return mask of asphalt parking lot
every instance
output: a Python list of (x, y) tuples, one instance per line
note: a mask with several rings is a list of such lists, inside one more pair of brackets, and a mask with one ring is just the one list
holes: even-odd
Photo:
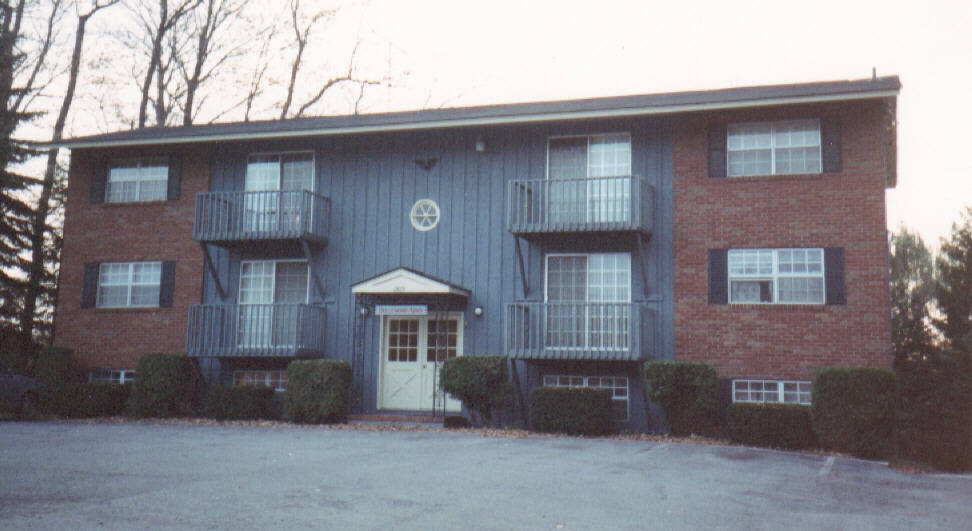
[(823, 455), (795, 454), (739, 447), (625, 440), (542, 437), (486, 437), (474, 432), (306, 428), (287, 426), (202, 425), (185, 423), (0, 422), (0, 529), (175, 528), (460, 529), (681, 529), (686, 528), (767, 529), (966, 529), (972, 517), (972, 476), (906, 474), (877, 463)]

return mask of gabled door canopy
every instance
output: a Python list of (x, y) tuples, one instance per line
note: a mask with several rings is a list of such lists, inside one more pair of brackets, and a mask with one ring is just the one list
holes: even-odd
[(470, 290), (404, 267), (401, 267), (359, 282), (353, 285), (351, 290), (353, 294), (376, 295), (425, 295), (429, 294), (456, 295), (467, 297), (471, 294)]

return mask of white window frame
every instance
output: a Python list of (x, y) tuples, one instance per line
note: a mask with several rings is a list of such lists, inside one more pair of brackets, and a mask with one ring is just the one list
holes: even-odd
[(628, 376), (602, 376), (559, 374), (544, 374), (541, 384), (545, 387), (584, 388), (600, 388), (612, 390), (612, 400), (624, 404), (624, 417), (615, 416), (613, 420), (625, 422), (630, 421), (630, 390)]
[[(733, 387), (733, 402), (746, 403), (773, 403), (807, 405), (812, 405), (812, 381), (784, 380), (744, 379), (734, 379), (732, 383)], [(776, 389), (766, 389), (770, 386)]]
[[(99, 264), (99, 273), (97, 287), (97, 295), (96, 308), (120, 308), (159, 307), (159, 297), (161, 293), (162, 261), (147, 261), (145, 262), (106, 262)], [(135, 287), (150, 287), (155, 285), (156, 297), (153, 304), (133, 304), (133, 292)], [(153, 282), (135, 282), (134, 277), (135, 266), (146, 266), (149, 265), (158, 266), (158, 275)], [(123, 286), (126, 290), (125, 304), (109, 304), (103, 300), (103, 288), (118, 288)], [(120, 282), (106, 282), (105, 275), (110, 273), (105, 270), (111, 268), (124, 268), (128, 270), (124, 272), (125, 278)]]
[[(168, 168), (169, 162), (166, 157), (144, 157), (138, 158), (120, 159), (112, 162), (109, 166), (105, 191), (105, 203), (118, 203), (164, 201), (168, 199)], [(127, 183), (134, 183), (135, 189), (134, 198), (125, 198), (115, 197), (118, 193), (115, 189)], [(149, 182), (156, 183), (162, 182), (161, 189), (152, 195), (148, 194), (151, 188), (143, 186)], [(162, 178), (157, 177), (160, 169), (163, 174)]]
[(136, 371), (131, 369), (94, 369), (89, 374), (89, 382), (96, 383), (128, 384), (134, 382)]
[[(561, 135), (549, 137), (547, 144), (547, 179), (555, 178), (550, 175), (551, 165), (551, 143), (561, 140), (586, 138), (587, 144), (586, 174), (585, 178), (606, 177), (618, 177), (631, 176), (632, 172), (632, 145), (630, 132), (613, 132), (611, 133), (601, 133), (585, 135)], [(612, 139), (610, 138), (622, 139), (626, 139), (627, 149), (627, 172), (603, 174), (597, 171), (592, 171), (591, 156), (592, 141), (599, 139)]]
[[(775, 249), (730, 249), (727, 254), (728, 282), (727, 280), (728, 300), (730, 304), (774, 304), (797, 305), (824, 305), (826, 301), (826, 261), (824, 248), (777, 248)], [(781, 280), (811, 279), (820, 281), (820, 299), (816, 301), (780, 301)], [(819, 254), (819, 272), (781, 272), (781, 266), (780, 254), (790, 252), (811, 252)], [(733, 290), (734, 283), (771, 283), (771, 301), (757, 300), (736, 300), (733, 295)], [(769, 255), (771, 269), (767, 271), (743, 272), (733, 272), (733, 256), (739, 257), (756, 254), (758, 264), (760, 255), (764, 256)]]
[[(254, 259), (252, 260), (241, 260), (240, 265), (240, 281), (238, 289), (238, 304), (277, 304), (276, 300), (277, 294), (277, 268), (279, 264), (294, 263), (306, 264), (306, 288), (303, 302), (287, 303), (280, 304), (308, 304), (310, 294), (311, 278), (310, 263), (305, 259), (282, 259), (278, 260), (272, 259)], [(255, 263), (273, 264), (273, 271), (271, 277), (271, 285), (270, 289), (272, 302), (242, 302), (242, 297), (244, 269), (247, 264), (257, 264)]]
[[(548, 303), (607, 304), (617, 304), (630, 305), (632, 298), (632, 276), (631, 257), (630, 253), (620, 252), (608, 252), (606, 253), (549, 253), (545, 255), (544, 301)], [(583, 300), (550, 300), (550, 258), (570, 258), (572, 257), (583, 257), (587, 259), (587, 268), (585, 272), (587, 276), (587, 281), (584, 287), (585, 292)], [(626, 290), (625, 296), (619, 299), (591, 300), (591, 271), (590, 267), (591, 258), (597, 256), (609, 256), (612, 255), (622, 255), (627, 257), (628, 266), (627, 270), (627, 286), (611, 286), (611, 290), (621, 288)], [(587, 315), (582, 318), (585, 326), (583, 331), (584, 345), (577, 345), (561, 346), (548, 344), (546, 348), (554, 349), (573, 350), (581, 349), (586, 350), (629, 350), (632, 338), (625, 330), (627, 347), (591, 346), (591, 336), (596, 332), (590, 328), (592, 319), (603, 318), (605, 316)], [(626, 315), (618, 316), (617, 319), (627, 319), (630, 328), (631, 314), (626, 311)], [(552, 318), (548, 310), (548, 319)]]
[(263, 386), (270, 387), (279, 392), (286, 391), (287, 381), (288, 381), (287, 370), (260, 370), (235, 370), (233, 373), (233, 386)]
[[(729, 124), (727, 128), (726, 149), (726, 176), (731, 177), (743, 177), (747, 176), (821, 174), (823, 169), (821, 127), (819, 119), (799, 119), (782, 121), (738, 123)], [(778, 171), (778, 152), (787, 149), (812, 149), (816, 148), (816, 159), (818, 168), (814, 170), (796, 171)], [(758, 152), (769, 150), (769, 172), (734, 172), (730, 154), (737, 153)], [(785, 134), (780, 130), (797, 125), (808, 125), (813, 124), (816, 130), (816, 143), (802, 143), (795, 145), (782, 145), (779, 136)], [(746, 138), (758, 134), (769, 134), (769, 145), (732, 147), (734, 143), (746, 143)], [(756, 134), (755, 130), (768, 128), (768, 132)]]
[[(297, 151), (263, 152), (250, 153), (247, 157), (246, 174), (250, 174), (250, 166), (254, 159), (260, 157), (277, 157), (276, 183), (274, 188), (247, 190), (245, 191), (287, 191), (292, 190), (283, 188), (284, 169), (285, 157), (291, 156), (310, 155), (311, 173), (310, 188), (304, 188), (300, 190), (306, 190), (311, 192), (315, 192), (317, 183), (316, 172), (316, 153), (312, 150), (299, 150)], [(249, 180), (245, 178), (245, 183)]]

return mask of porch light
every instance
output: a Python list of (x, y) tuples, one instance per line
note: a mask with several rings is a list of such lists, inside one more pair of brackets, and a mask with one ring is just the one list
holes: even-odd
[(362, 317), (367, 317), (369, 314), (369, 309), (366, 307), (361, 307), (359, 310), (359, 315)]
[(477, 305), (474, 309), (474, 315), (478, 317), (482, 316), (484, 312), (483, 307)]
[(475, 151), (479, 153), (484, 153), (486, 150), (486, 144), (485, 140), (482, 136), (478, 136), (475, 142)]

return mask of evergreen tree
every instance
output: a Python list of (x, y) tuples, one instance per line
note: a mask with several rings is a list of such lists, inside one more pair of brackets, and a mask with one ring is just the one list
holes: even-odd
[(960, 350), (972, 351), (972, 207), (966, 207), (959, 222), (953, 223), (951, 233), (947, 239), (943, 238), (941, 248), (936, 260), (938, 273), (936, 280), (936, 295), (938, 306), (943, 316), (934, 322), (944, 336), (949, 345)]
[(902, 226), (897, 234), (891, 233), (889, 243), (890, 292), (892, 316), (892, 336), (894, 348), (894, 367), (899, 368), (913, 354), (927, 352), (933, 345), (928, 309), (934, 295), (933, 262), (931, 254), (920, 236), (909, 231), (906, 227)]
[(34, 78), (29, 78), (27, 86), (16, 86), (17, 73), (23, 72), (26, 67), (21, 45), (25, 37), (22, 33), (26, 0), (16, 2), (0, 1), (0, 324), (16, 326), (23, 306), (22, 290), (25, 286), (25, 276), (29, 260), (25, 252), (29, 247), (30, 233), (34, 210), (31, 201), (31, 188), (37, 181), (18, 172), (18, 165), (35, 153), (15, 137), (18, 127), (34, 118), (34, 114), (24, 111), (31, 92), (29, 84)]

